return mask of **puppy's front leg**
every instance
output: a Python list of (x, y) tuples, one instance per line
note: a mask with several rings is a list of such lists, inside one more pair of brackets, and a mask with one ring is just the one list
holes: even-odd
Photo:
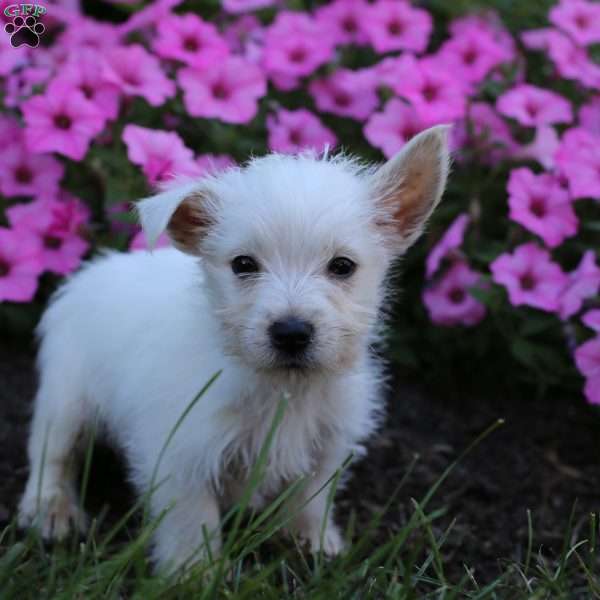
[(158, 517), (166, 511), (154, 534), (153, 560), (160, 571), (173, 572), (208, 558), (208, 550), (205, 541), (210, 545), (210, 554), (214, 559), (218, 554), (221, 547), (220, 517), (218, 504), (215, 495), (208, 487), (192, 488), (167, 479), (154, 493), (151, 502), (153, 516)]
[(344, 542), (342, 536), (334, 521), (333, 501), (328, 510), (328, 497), (331, 492), (331, 487), (335, 480), (328, 482), (342, 465), (347, 456), (343, 447), (331, 446), (322, 456), (316, 470), (312, 473), (299, 491), (290, 500), (287, 505), (287, 510), (294, 515), (291, 524), (291, 529), (303, 540), (307, 542), (312, 552), (317, 552), (321, 549), (327, 556), (335, 556), (344, 550)]

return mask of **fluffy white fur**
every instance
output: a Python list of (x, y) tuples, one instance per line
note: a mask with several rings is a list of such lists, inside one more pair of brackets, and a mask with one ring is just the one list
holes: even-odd
[[(177, 569), (202, 550), (202, 526), (211, 533), (212, 552), (218, 552), (220, 510), (236, 500), (270, 428), (278, 402), (285, 393), (289, 403), (269, 453), (266, 475), (253, 501), (258, 507), (299, 477), (307, 478), (303, 490), (288, 504), (294, 530), (316, 551), (325, 514), (327, 489), (307, 503), (351, 453), (360, 453), (365, 439), (374, 431), (381, 413), (380, 367), (369, 349), (376, 338), (388, 267), (417, 237), (442, 194), (448, 169), (447, 127), (436, 127), (416, 137), (401, 153), (379, 169), (363, 167), (348, 158), (270, 155), (207, 179), (181, 184), (138, 204), (141, 221), (151, 242), (166, 228), (179, 248), (129, 254), (109, 253), (87, 264), (59, 290), (40, 323), (39, 384), (29, 446), (31, 472), (20, 507), (21, 525), (36, 525), (45, 536), (61, 538), (73, 524), (83, 529), (86, 523), (75, 494), (72, 455), (82, 433), (98, 419), (125, 454), (133, 482), (140, 493), (147, 492), (166, 438), (194, 396), (218, 370), (221, 375), (187, 415), (158, 464), (156, 481), (162, 483), (150, 498), (154, 516), (169, 509), (155, 533), (154, 558), (161, 568)], [(290, 314), (312, 322), (315, 332), (302, 369), (282, 367), (267, 333), (271, 322)], [(232, 272), (231, 260), (238, 255), (252, 256), (260, 264), (260, 274), (243, 281)], [(350, 257), (359, 267), (349, 279), (339, 281), (326, 271), (328, 263), (336, 256)], [(325, 526), (324, 551), (333, 555), (342, 549), (342, 539), (330, 513)]]

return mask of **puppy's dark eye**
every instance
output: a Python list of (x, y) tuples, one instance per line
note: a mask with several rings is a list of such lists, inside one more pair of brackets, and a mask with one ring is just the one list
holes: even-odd
[(237, 256), (232, 260), (231, 265), (232, 270), (235, 275), (241, 277), (255, 273), (257, 273), (259, 269), (257, 262), (252, 257), (248, 256)]
[(356, 270), (357, 266), (352, 260), (346, 257), (336, 257), (329, 262), (328, 269), (329, 273), (339, 278), (347, 278), (351, 276)]

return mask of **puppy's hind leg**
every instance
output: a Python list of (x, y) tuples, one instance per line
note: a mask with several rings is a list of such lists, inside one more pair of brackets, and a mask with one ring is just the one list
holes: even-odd
[(78, 439), (84, 428), (86, 417), (81, 387), (62, 369), (44, 369), (41, 374), (41, 384), (35, 400), (34, 414), (28, 447), (30, 474), (19, 508), (19, 526), (37, 528), (45, 539), (63, 539), (73, 527), (83, 531), (86, 525), (85, 514), (78, 504), (76, 490), (76, 469), (75, 452)]

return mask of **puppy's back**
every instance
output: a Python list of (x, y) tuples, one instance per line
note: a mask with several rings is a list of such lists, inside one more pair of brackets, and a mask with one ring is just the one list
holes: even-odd
[(136, 380), (135, 365), (140, 369), (140, 376), (152, 368), (146, 363), (157, 360), (161, 356), (169, 356), (175, 362), (181, 350), (186, 351), (186, 337), (194, 323), (205, 319), (208, 312), (202, 287), (203, 279), (195, 259), (170, 248), (152, 252), (108, 253), (88, 263), (58, 290), (41, 320), (37, 331), (41, 341), (38, 362), (42, 378), (49, 372), (61, 372), (63, 377), (79, 379), (81, 387), (89, 391), (88, 395), (108, 396), (119, 393), (123, 383), (128, 379)]

